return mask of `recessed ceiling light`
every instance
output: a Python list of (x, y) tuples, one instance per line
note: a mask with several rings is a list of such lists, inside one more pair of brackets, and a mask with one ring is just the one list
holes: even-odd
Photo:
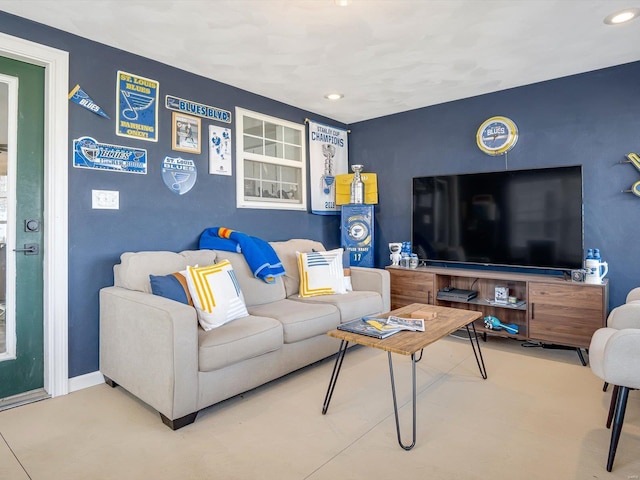
[(339, 93), (332, 93), (325, 95), (326, 96), (324, 97), (330, 100), (338, 100), (344, 97), (344, 95)]
[(610, 25), (615, 25), (627, 22), (632, 20), (636, 18), (640, 15), (640, 8), (630, 8), (610, 14), (604, 19), (604, 23)]
[(340, 6), (347, 6), (351, 4), (351, 0), (334, 0), (335, 5)]

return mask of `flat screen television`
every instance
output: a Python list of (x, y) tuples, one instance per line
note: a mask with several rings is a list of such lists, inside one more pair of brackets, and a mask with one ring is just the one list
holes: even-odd
[(412, 250), (419, 258), (431, 264), (445, 262), (483, 265), (566, 270), (582, 268), (583, 259), (583, 205), (582, 166), (572, 166), (482, 173), (436, 176), (413, 177)]

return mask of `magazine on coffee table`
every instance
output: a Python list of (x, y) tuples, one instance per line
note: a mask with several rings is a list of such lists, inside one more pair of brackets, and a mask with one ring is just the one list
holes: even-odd
[(363, 321), (381, 331), (388, 331), (392, 330), (397, 331), (403, 330), (424, 332), (425, 328), (424, 319), (412, 318), (405, 318), (394, 316), (390, 316), (386, 318), (381, 318), (374, 316), (363, 317)]
[(354, 320), (340, 325), (336, 328), (339, 330), (360, 334), (380, 339), (386, 338), (400, 331), (400, 329), (394, 329), (380, 330), (363, 320)]

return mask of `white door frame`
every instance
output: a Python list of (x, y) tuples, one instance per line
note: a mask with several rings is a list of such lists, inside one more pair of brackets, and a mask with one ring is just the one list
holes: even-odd
[(69, 391), (68, 362), (68, 159), (68, 96), (69, 56), (67, 52), (8, 35), (0, 32), (0, 56), (45, 67), (44, 172), (44, 209), (43, 282), (44, 360), (44, 389), (51, 396), (66, 395)]

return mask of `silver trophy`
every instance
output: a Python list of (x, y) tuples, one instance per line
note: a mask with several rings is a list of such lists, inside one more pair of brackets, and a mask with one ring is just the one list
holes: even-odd
[(350, 202), (353, 204), (360, 204), (364, 203), (364, 184), (362, 180), (360, 175), (364, 165), (352, 165), (352, 169), (354, 173), (354, 177), (351, 184), (350, 197)]

